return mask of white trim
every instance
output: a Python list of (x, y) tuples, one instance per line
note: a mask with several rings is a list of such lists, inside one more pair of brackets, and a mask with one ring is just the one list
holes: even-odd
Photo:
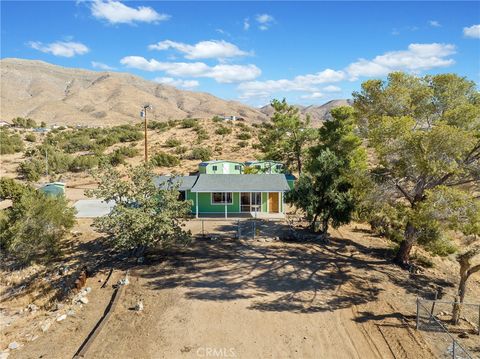
[[(225, 206), (232, 205), (234, 202), (233, 193), (235, 192), (227, 192), (213, 191), (215, 192), (210, 192), (211, 205), (227, 205)], [(227, 202), (215, 203), (213, 201), (213, 193), (221, 193), (225, 194), (230, 193), (231, 195), (231, 202)], [(210, 193), (208, 192), (202, 192), (205, 193)]]
[(199, 214), (198, 208), (199, 210), (198, 199), (198, 191), (196, 194), (196, 218), (198, 218), (198, 212)]

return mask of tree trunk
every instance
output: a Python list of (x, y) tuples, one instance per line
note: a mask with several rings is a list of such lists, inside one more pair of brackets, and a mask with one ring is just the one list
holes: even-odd
[(452, 322), (454, 325), (458, 325), (460, 318), (462, 310), (466, 289), (466, 285), (468, 278), (467, 272), (465, 270), (461, 275), (460, 282), (458, 290), (458, 294), (455, 298), (455, 303), (453, 307), (452, 316)]
[(329, 221), (329, 217), (322, 219), (322, 232), (324, 236), (327, 236), (328, 232), (328, 227), (329, 227), (328, 223)]
[(302, 160), (300, 156), (297, 156), (297, 165), (299, 174), (299, 178), (301, 176), (302, 172)]
[(404, 241), (401, 242), (400, 247), (394, 260), (394, 262), (403, 267), (407, 267), (409, 263), (410, 253), (413, 246), (416, 240), (416, 236), (417, 232), (415, 226), (411, 222), (407, 222), (404, 235)]

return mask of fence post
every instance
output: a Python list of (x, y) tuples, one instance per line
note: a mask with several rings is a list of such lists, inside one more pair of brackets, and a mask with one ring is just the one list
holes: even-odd
[(478, 334), (480, 337), (480, 304), (478, 307)]
[(205, 237), (204, 228), (204, 221), (202, 218), (202, 237)]
[(436, 302), (436, 301), (438, 298), (438, 289), (435, 293), (434, 300), (432, 304), (431, 312), (430, 315), (433, 316), (434, 314), (434, 310)]
[(417, 295), (416, 302), (416, 328), (418, 331), (419, 327), (419, 299)]
[(452, 337), (452, 358), (454, 359), (456, 358), (455, 349), (455, 341)]
[(241, 233), (240, 225), (240, 221), (238, 218), (237, 223), (237, 231), (238, 239), (240, 239)]

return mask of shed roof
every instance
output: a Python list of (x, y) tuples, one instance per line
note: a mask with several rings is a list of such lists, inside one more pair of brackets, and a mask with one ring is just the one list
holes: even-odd
[(180, 191), (190, 190), (194, 185), (198, 177), (196, 176), (156, 176), (153, 180), (154, 184), (161, 189), (168, 189), (172, 185), (178, 185)]
[(286, 180), (285, 175), (281, 174), (271, 174), (267, 175), (263, 174), (200, 174), (195, 184), (192, 189), (192, 192), (277, 192), (291, 190)]

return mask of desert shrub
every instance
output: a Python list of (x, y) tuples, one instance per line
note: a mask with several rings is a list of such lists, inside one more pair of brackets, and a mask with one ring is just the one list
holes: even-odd
[(204, 141), (205, 140), (209, 139), (209, 136), (206, 130), (202, 128), (198, 131), (197, 132), (197, 142), (200, 143)]
[(29, 118), (25, 118), (17, 117), (12, 120), (12, 125), (13, 123), (14, 127), (27, 128), (32, 128), (37, 127), (37, 125), (35, 121)]
[(170, 138), (166, 140), (165, 145), (166, 147), (170, 147), (171, 148), (180, 146), (182, 144), (181, 140), (178, 139), (174, 137), (170, 137)]
[(196, 126), (197, 122), (197, 120), (192, 118), (186, 118), (181, 121), (181, 128), (192, 128)]
[(20, 163), (17, 169), (17, 173), (24, 179), (28, 181), (38, 181), (45, 172), (45, 167), (44, 162), (38, 159), (32, 159)]
[(133, 147), (124, 146), (116, 149), (110, 154), (104, 157), (103, 161), (101, 162), (106, 162), (115, 167), (121, 164), (125, 164), (126, 163), (125, 159), (134, 157), (139, 154), (139, 150)]
[(221, 125), (215, 131), (216, 134), (221, 135), (226, 135), (231, 133), (232, 131), (232, 129), (225, 126)]
[(151, 159), (151, 163), (155, 166), (160, 167), (172, 167), (177, 165), (181, 162), (179, 160), (176, 156), (163, 152), (158, 152), (153, 155)]
[(242, 132), (237, 135), (237, 137), (238, 139), (243, 140), (248, 140), (252, 138), (251, 134), (247, 132)]
[(179, 123), (179, 121), (177, 120), (168, 120), (167, 123), (170, 128), (172, 128), (176, 127)]
[(123, 146), (118, 148), (113, 151), (121, 154), (125, 156), (125, 157), (132, 158), (138, 155), (139, 154), (139, 150), (136, 148), (132, 146)]
[(18, 134), (2, 129), (0, 132), (0, 154), (4, 155), (5, 154), (10, 154), (22, 151), (24, 149), (24, 145), (22, 139)]
[(238, 147), (243, 148), (247, 147), (248, 146), (248, 142), (244, 141), (239, 141), (238, 143)]
[(170, 127), (168, 122), (153, 121), (149, 121), (147, 124), (148, 129), (156, 130), (160, 131), (164, 131), (168, 129)]
[(215, 116), (210, 119), (214, 122), (219, 122), (223, 121), (223, 118), (219, 116)]
[(237, 122), (239, 121), (235, 122), (235, 126), (241, 128), (243, 130), (248, 131), (250, 130), (246, 124), (242, 122)]
[(30, 133), (25, 136), (25, 140), (28, 142), (36, 142), (36, 136), (32, 133)]
[(194, 148), (193, 148), (189, 156), (189, 159), (193, 160), (197, 160), (206, 161), (210, 160), (212, 153), (211, 149), (204, 147), (196, 147)]
[(69, 167), (69, 170), (73, 172), (83, 172), (90, 169), (97, 167), (99, 162), (99, 157), (98, 157), (94, 155), (86, 155), (84, 156), (79, 156), (74, 158)]
[(39, 191), (27, 191), (14, 201), (12, 207), (6, 210), (1, 211), (0, 222), (0, 242), (4, 250), (22, 264), (30, 264), (33, 260), (38, 261), (46, 259), (52, 259), (60, 253), (60, 244), (68, 232), (73, 226), (75, 222), (75, 209), (69, 206), (67, 200), (62, 196), (47, 196), (43, 193)]
[(41, 120), (40, 127), (42, 128), (46, 128), (47, 126), (46, 122), (42, 121)]
[(176, 146), (175, 152), (176, 154), (181, 155), (185, 154), (187, 152), (188, 148), (189, 147), (183, 146), (178, 146), (177, 148)]

